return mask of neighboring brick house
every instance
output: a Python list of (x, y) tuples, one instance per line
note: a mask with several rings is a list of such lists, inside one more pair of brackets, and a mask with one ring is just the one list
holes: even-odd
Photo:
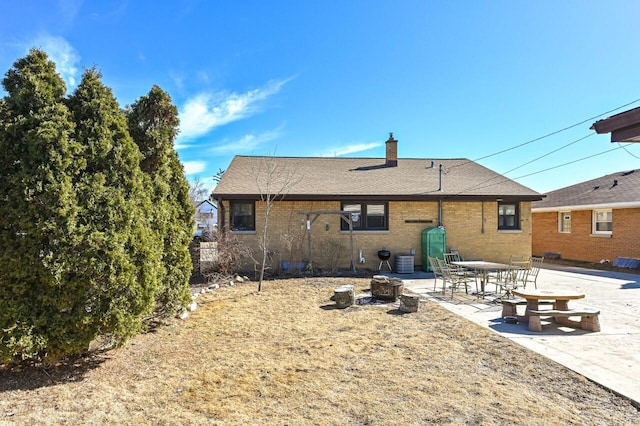
[(547, 194), (545, 199), (533, 203), (532, 208), (533, 214), (532, 251), (534, 255), (542, 255), (546, 252), (559, 253), (562, 258), (573, 260), (596, 262), (607, 260), (614, 263), (616, 258), (640, 258), (640, 170), (631, 170), (608, 175), (553, 191)]
[(269, 183), (266, 177), (271, 173), (271, 188), (281, 187), (283, 176), (293, 177), (292, 184), (282, 199), (275, 201), (269, 216), (270, 247), (273, 251), (274, 268), (283, 260), (308, 260), (307, 215), (311, 211), (312, 258), (314, 268), (327, 268), (337, 261), (342, 268), (349, 268), (351, 261), (348, 225), (337, 212), (361, 211), (354, 219), (353, 238), (357, 268), (375, 270), (379, 267), (378, 250), (385, 248), (394, 254), (415, 252), (415, 267), (422, 266), (421, 235), (425, 228), (442, 225), (446, 232), (447, 246), (457, 248), (464, 257), (506, 262), (510, 254), (531, 255), (531, 202), (543, 198), (540, 194), (468, 159), (406, 159), (397, 157), (398, 142), (391, 134), (386, 143), (386, 158), (278, 157), (235, 156), (211, 195), (219, 207), (219, 228), (229, 230), (250, 247), (258, 248), (258, 236), (263, 225), (265, 203), (260, 201)]

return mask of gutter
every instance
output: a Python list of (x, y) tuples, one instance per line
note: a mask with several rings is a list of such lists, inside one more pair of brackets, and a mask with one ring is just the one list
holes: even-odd
[(542, 207), (538, 208), (532, 207), (532, 213), (554, 212), (559, 211), (563, 211), (567, 210), (570, 211), (585, 210), (604, 209), (609, 209), (640, 208), (640, 201), (635, 201), (631, 202), (608, 203), (594, 204), (570, 205), (555, 206), (551, 207)]

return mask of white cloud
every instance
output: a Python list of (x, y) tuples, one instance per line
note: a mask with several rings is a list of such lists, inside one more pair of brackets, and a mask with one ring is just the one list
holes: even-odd
[(336, 157), (350, 154), (369, 150), (378, 147), (383, 144), (376, 142), (374, 143), (363, 143), (355, 144), (344, 146), (337, 148), (331, 148), (324, 151), (316, 155), (324, 158), (325, 157)]
[(176, 140), (176, 142), (174, 144), (174, 149), (178, 151), (200, 146), (196, 143), (182, 143), (178, 140)]
[(220, 154), (251, 152), (265, 143), (276, 139), (281, 136), (281, 131), (278, 129), (270, 131), (255, 135), (256, 134), (249, 134), (244, 136), (238, 140), (228, 141), (220, 145), (213, 147), (209, 150), (211, 153)]
[(261, 102), (280, 91), (283, 85), (291, 79), (277, 81), (275, 80), (268, 82), (264, 87), (240, 94), (236, 93), (213, 94), (209, 93), (201, 93), (187, 101), (180, 112), (180, 131), (179, 138), (186, 139), (191, 139), (199, 137), (208, 133), (215, 128), (247, 117), (261, 111)]
[(33, 46), (44, 50), (52, 61), (55, 62), (57, 71), (61, 76), (69, 88), (73, 88), (77, 85), (78, 69), (77, 63), (79, 62), (80, 57), (76, 50), (62, 37), (47, 35), (42, 35), (33, 41)]
[(184, 161), (183, 165), (185, 172), (186, 175), (192, 175), (197, 174), (205, 170), (207, 165), (206, 162), (200, 161)]

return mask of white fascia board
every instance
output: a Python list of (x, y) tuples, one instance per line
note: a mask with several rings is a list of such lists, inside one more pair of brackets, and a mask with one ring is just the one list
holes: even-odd
[(585, 210), (608, 209), (638, 208), (640, 208), (640, 201), (635, 201), (633, 202), (610, 203), (604, 204), (576, 205), (557, 206), (553, 207), (536, 208), (532, 208), (532, 213), (554, 212), (559, 211), (570, 211)]

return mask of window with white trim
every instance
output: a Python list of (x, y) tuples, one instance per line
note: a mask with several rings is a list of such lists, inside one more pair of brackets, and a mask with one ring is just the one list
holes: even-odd
[(560, 211), (559, 214), (558, 223), (559, 221), (559, 232), (562, 233), (570, 233), (571, 231), (571, 212), (569, 211)]
[(593, 234), (597, 234), (612, 235), (612, 209), (599, 209), (597, 210), (593, 210), (592, 231)]

